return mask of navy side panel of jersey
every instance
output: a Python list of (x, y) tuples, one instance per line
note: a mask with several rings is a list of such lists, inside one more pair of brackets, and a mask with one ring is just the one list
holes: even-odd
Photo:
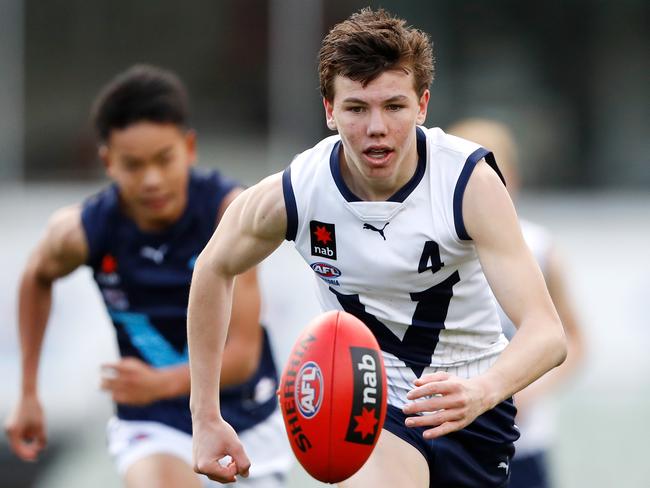
[[(214, 230), (220, 205), (226, 195), (238, 185), (233, 181), (224, 178), (216, 171), (207, 173), (191, 170), (188, 186), (188, 204), (180, 219), (162, 232), (143, 232), (120, 209), (118, 188), (113, 184), (86, 201), (82, 211), (82, 221), (89, 247), (88, 263), (92, 268), (107, 309), (115, 327), (121, 357), (136, 357), (155, 367), (167, 367), (185, 363), (188, 359), (187, 348), (186, 317), (190, 283), (195, 260), (210, 238)], [(128, 420), (144, 420), (157, 421), (189, 433), (191, 429), (188, 396), (160, 401), (143, 407), (117, 406), (117, 417)], [(252, 416), (249, 421), (254, 424), (257, 420)]]
[(254, 375), (244, 384), (222, 389), (220, 393), (220, 404), (222, 416), (237, 432), (243, 431), (262, 421), (272, 414), (277, 406), (276, 392), (278, 387), (278, 377), (268, 335), (265, 328), (263, 328), (263, 340), (261, 356), (258, 368)]

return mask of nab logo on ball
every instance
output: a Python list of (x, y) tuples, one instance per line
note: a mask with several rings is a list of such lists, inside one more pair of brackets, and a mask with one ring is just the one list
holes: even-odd
[(381, 402), (383, 398), (382, 381), (380, 375), (380, 360), (376, 351), (370, 348), (356, 347), (350, 347), (352, 359), (354, 386), (352, 414), (349, 421), (346, 436), (347, 441), (356, 443), (372, 445), (378, 433), (377, 427), (380, 422)]
[(295, 401), (299, 411), (304, 418), (309, 419), (316, 415), (320, 408), (323, 397), (323, 377), (320, 367), (314, 361), (308, 361), (300, 369), (296, 378), (295, 397)]

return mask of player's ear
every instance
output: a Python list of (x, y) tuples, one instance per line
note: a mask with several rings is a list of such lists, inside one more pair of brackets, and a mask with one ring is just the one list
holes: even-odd
[(428, 104), (430, 97), (430, 92), (427, 88), (421, 96), (418, 103), (418, 113), (416, 121), (417, 125), (423, 125), (426, 119)]
[(192, 165), (196, 162), (197, 156), (197, 133), (193, 130), (187, 130), (184, 135), (185, 141), (185, 145), (187, 150), (188, 158), (188, 165)]
[(111, 170), (112, 164), (111, 166), (110, 152), (106, 143), (101, 143), (98, 149), (98, 154), (99, 158), (103, 164), (106, 173), (110, 178), (111, 174)]
[(333, 116), (333, 103), (323, 97), (323, 102), (325, 110), (327, 127), (331, 130), (337, 130), (336, 123)]

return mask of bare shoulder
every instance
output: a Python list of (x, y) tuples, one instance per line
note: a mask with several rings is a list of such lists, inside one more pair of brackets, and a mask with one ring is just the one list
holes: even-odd
[(495, 171), (485, 161), (480, 161), (476, 166), (469, 179), (463, 200), (462, 209), (463, 217), (468, 234), (477, 243), (490, 236), (521, 234), (518, 224), (515, 209), (504, 185)]
[(282, 243), (286, 234), (287, 220), (283, 196), (281, 174), (274, 174), (239, 194), (228, 207), (212, 238), (202, 253), (201, 261), (207, 261), (211, 267), (226, 275), (234, 276), (242, 273), (258, 263), (272, 252)]
[(65, 269), (77, 267), (85, 262), (87, 256), (88, 250), (87, 242), (81, 221), (81, 205), (73, 205), (57, 210), (49, 219), (45, 235), (41, 243), (40, 249), (44, 253), (43, 257), (61, 264)]
[(246, 190), (242, 195), (242, 221), (246, 226), (245, 231), (259, 238), (274, 240), (278, 238), (283, 238), (286, 232), (287, 221), (282, 182), (282, 173), (277, 173), (267, 177), (252, 187)]

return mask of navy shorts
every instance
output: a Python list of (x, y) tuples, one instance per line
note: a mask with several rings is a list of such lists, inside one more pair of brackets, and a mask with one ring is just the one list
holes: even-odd
[(422, 435), (426, 428), (418, 427), (411, 428), (405, 426), (404, 422), (407, 416), (398, 408), (388, 404), (387, 414), (384, 428), (412, 445), (421, 452), (429, 464), (430, 487), (441, 488), (500, 488), (508, 486), (510, 470), (510, 462), (514, 453), (514, 441), (518, 439), (519, 432), (514, 423), (516, 408), (510, 398), (480, 416), (472, 423), (463, 429), (433, 440), (424, 439)]
[(548, 473), (546, 455), (544, 451), (537, 452), (528, 454), (524, 456), (516, 455), (512, 461), (511, 466), (511, 473), (510, 488), (550, 488)]

